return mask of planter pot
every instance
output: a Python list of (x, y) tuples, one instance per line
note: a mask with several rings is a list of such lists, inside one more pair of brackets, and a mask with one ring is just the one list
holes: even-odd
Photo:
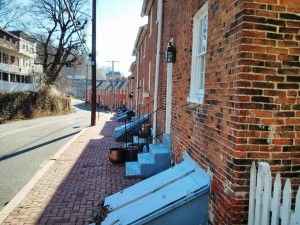
[(126, 155), (125, 159), (126, 157), (126, 162), (137, 161), (138, 147), (136, 146), (128, 146), (125, 152), (126, 152), (125, 157)]
[(120, 164), (125, 162), (125, 149), (123, 148), (110, 148), (109, 151), (109, 158), (110, 162), (114, 163), (115, 164)]

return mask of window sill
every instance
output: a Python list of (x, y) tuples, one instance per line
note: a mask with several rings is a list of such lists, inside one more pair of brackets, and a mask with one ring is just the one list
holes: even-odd
[(188, 96), (187, 98), (187, 102), (190, 103), (203, 104), (204, 100), (204, 96), (202, 95), (195, 95), (193, 96)]

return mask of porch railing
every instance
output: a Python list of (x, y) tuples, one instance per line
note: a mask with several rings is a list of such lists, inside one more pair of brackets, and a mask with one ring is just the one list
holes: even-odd
[[(129, 144), (138, 146), (139, 148), (143, 148), (144, 145), (149, 145), (155, 139), (156, 139), (163, 134), (156, 135), (156, 137), (152, 137), (153, 115), (163, 108), (162, 106), (160, 107), (155, 111), (150, 112), (151, 108), (150, 107), (152, 103), (153, 105), (153, 101), (142, 107), (138, 107), (137, 111), (135, 113), (137, 119), (132, 121), (133, 120), (126, 120), (125, 123), (125, 146), (126, 150)], [(143, 112), (143, 116), (148, 115), (146, 122), (142, 123), (138, 122), (138, 118), (141, 118), (141, 112)], [(133, 136), (137, 136), (137, 140), (133, 140)], [(128, 125), (130, 122), (130, 128)], [(141, 149), (138, 150), (141, 151)]]

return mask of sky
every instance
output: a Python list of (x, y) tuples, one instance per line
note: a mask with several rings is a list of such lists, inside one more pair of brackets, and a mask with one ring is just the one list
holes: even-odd
[[(142, 17), (140, 16), (142, 8), (143, 0), (96, 0), (96, 16), (97, 20), (96, 24), (97, 28), (96, 41), (96, 63), (98, 68), (112, 66), (112, 63), (106, 61), (121, 61), (115, 63), (114, 70), (119, 72), (126, 77), (131, 74), (129, 71), (131, 63), (135, 61), (135, 57), (132, 56), (132, 53), (139, 27), (147, 23), (147, 17)], [(91, 34), (87, 38), (87, 44), (91, 53)], [(29, 0), (17, 0), (20, 2), (27, 4), (31, 1)], [(88, 33), (91, 33), (91, 24)], [(92, 4), (91, 0), (88, 1)]]
[(140, 17), (143, 1), (144, 0), (97, 0), (97, 14), (96, 16), (97, 20), (96, 24), (97, 28), (96, 42), (97, 56), (96, 55), (97, 63), (97, 67), (104, 66), (112, 66), (112, 63), (106, 61), (121, 61), (119, 62), (115, 62), (114, 69), (115, 71), (119, 71), (126, 77), (130, 74), (129, 70), (131, 63), (135, 61), (135, 57), (132, 56), (132, 53), (139, 27), (147, 23), (147, 17)]

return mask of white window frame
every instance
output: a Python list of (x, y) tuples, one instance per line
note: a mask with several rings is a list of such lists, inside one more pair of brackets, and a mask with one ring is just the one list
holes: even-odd
[[(188, 98), (188, 102), (198, 103), (199, 104), (203, 104), (204, 96), (205, 74), (207, 43), (207, 33), (208, 25), (205, 32), (203, 25), (205, 20), (207, 21), (206, 24), (208, 24), (208, 5), (207, 1), (195, 15), (193, 19), (193, 36), (192, 59), (191, 75), (190, 86), (190, 93)], [(203, 45), (203, 32), (206, 36), (206, 41), (205, 45)]]

